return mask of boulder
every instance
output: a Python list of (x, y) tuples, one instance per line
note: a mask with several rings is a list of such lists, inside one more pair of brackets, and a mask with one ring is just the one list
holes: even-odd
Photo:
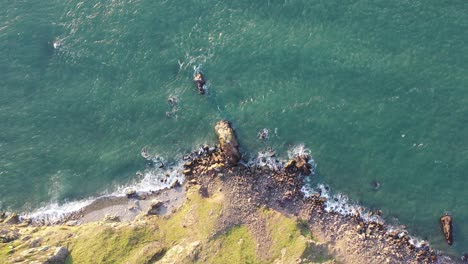
[(20, 235), (16, 230), (15, 230), (4, 229), (0, 230), (0, 243), (8, 243), (17, 239), (21, 236)]
[(19, 223), (19, 217), (16, 213), (12, 213), (2, 222), (6, 224), (12, 224), (10, 225), (17, 224)]
[(153, 199), (151, 202), (151, 205), (150, 205), (152, 209), (157, 209), (164, 204), (163, 203), (163, 202), (157, 199)]
[(153, 199), (151, 202), (150, 206), (147, 212), (147, 215), (155, 215), (157, 214), (159, 209), (163, 204), (163, 202), (157, 199)]
[(176, 188), (181, 186), (180, 182), (178, 181), (180, 180), (175, 180), (171, 185), (170, 187), (172, 188)]
[(106, 214), (105, 215), (103, 219), (104, 222), (120, 222), (120, 217), (116, 215)]
[(236, 165), (239, 160), (240, 160), (241, 156), (238, 148), (239, 146), (235, 133), (231, 126), (229, 122), (225, 120), (221, 120), (216, 124), (215, 129), (216, 134), (220, 143), (220, 148), (226, 161), (231, 165)]
[(441, 227), (444, 234), (446, 240), (449, 245), (452, 245), (453, 241), (452, 219), (452, 217), (446, 213), (445, 215), (440, 218)]
[(301, 172), (307, 175), (311, 173), (311, 165), (307, 162), (309, 161), (309, 157), (307, 156), (299, 156), (294, 160), (296, 161), (295, 164), (296, 168)]
[(48, 259), (46, 262), (46, 263), (53, 264), (64, 264), (69, 254), (69, 251), (64, 247), (57, 247), (54, 252)]
[(129, 198), (137, 198), (138, 196), (137, 191), (135, 189), (131, 188), (130, 188), (126, 190), (125, 193), (127, 197), (127, 198), (131, 199)]
[(37, 238), (30, 242), (29, 247), (31, 248), (35, 248), (41, 246), (42, 242), (42, 239), (41, 238)]
[(289, 169), (293, 169), (295, 167), (296, 163), (297, 162), (293, 159), (291, 160), (290, 160), (284, 165), (284, 169), (288, 170)]

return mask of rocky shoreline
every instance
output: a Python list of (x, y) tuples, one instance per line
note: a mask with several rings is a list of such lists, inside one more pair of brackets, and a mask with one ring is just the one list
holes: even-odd
[[(149, 194), (139, 194), (131, 191), (124, 197), (108, 197), (99, 199), (63, 220), (58, 226), (75, 226), (99, 221), (121, 223), (133, 223), (152, 216), (163, 217), (170, 217), (186, 202), (186, 192), (196, 190), (203, 199), (209, 199), (222, 194), (224, 207), (217, 219), (215, 227), (210, 233), (210, 237), (215, 238), (238, 226), (246, 226), (256, 243), (256, 254), (266, 260), (271, 254), (272, 238), (265, 235), (268, 228), (265, 223), (265, 219), (257, 212), (263, 208), (279, 212), (287, 217), (295, 219), (310, 231), (319, 242), (316, 246), (330, 253), (339, 263), (456, 263), (459, 262), (442, 253), (436, 251), (426, 244), (415, 245), (406, 230), (396, 229), (381, 222), (364, 219), (358, 212), (347, 216), (325, 210), (326, 197), (317, 194), (306, 197), (302, 191), (305, 176), (314, 172), (311, 157), (306, 153), (300, 154), (283, 163), (277, 161), (273, 164), (261, 163), (247, 164), (241, 161), (239, 146), (234, 132), (228, 121), (219, 121), (215, 128), (219, 141), (219, 146), (209, 147), (186, 156), (183, 171), (187, 181), (182, 185), (176, 183), (172, 188)], [(13, 232), (22, 228), (32, 228), (30, 220), (20, 221), (18, 216), (11, 215), (2, 220), (0, 227), (3, 243), (10, 243), (22, 239), (19, 231)], [(313, 263), (306, 259), (298, 259), (296, 263)], [(59, 247), (57, 251), (63, 255), (63, 250)], [(64, 263), (47, 261), (42, 263)]]
[[(256, 207), (261, 206), (272, 208), (287, 215), (299, 218), (306, 221), (314, 234), (319, 234), (324, 241), (329, 241), (334, 245), (329, 247), (342, 263), (456, 263), (452, 258), (434, 250), (428, 244), (414, 245), (406, 230), (397, 230), (378, 222), (364, 220), (357, 211), (354, 216), (345, 216), (335, 213), (326, 212), (324, 206), (326, 199), (318, 194), (306, 198), (301, 191), (304, 175), (311, 174), (311, 166), (308, 162), (309, 155), (297, 156), (285, 163), (283, 169), (273, 170), (267, 166), (245, 166), (241, 164), (233, 167), (219, 158), (224, 155), (223, 151), (215, 149), (204, 156), (197, 158), (185, 164), (188, 183), (192, 185), (199, 184), (207, 197), (213, 191), (215, 179), (220, 179), (226, 194), (232, 201), (232, 210), (237, 212), (225, 220), (226, 228), (237, 224), (255, 222), (255, 219), (249, 219)], [(217, 131), (218, 137), (222, 145), (226, 137)], [(237, 140), (234, 144), (230, 149), (237, 149)], [(234, 133), (223, 128), (224, 133)], [(235, 152), (231, 150), (227, 153)]]

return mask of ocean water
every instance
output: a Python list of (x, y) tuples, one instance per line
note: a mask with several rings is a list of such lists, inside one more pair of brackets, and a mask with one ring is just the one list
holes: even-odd
[[(224, 117), (233, 123), (246, 156), (253, 156), (257, 151), (270, 147), (286, 157), (289, 149), (299, 144), (307, 145), (318, 165), (316, 180), (330, 185), (332, 189), (369, 208), (380, 208), (388, 222), (407, 225), (410, 231), (438, 248), (454, 254), (468, 252), (468, 58), (468, 4), (463, 0), (445, 1), (375, 1), (295, 0), (273, 1), (151, 0), (64, 1), (0, 0), (0, 209), (29, 212), (50, 204), (82, 200), (114, 191), (142, 180), (135, 172), (149, 170), (148, 162), (139, 155), (142, 148), (147, 147), (150, 153), (176, 163), (185, 153), (203, 144), (213, 144), (217, 141), (212, 129), (216, 121)], [(446, 246), (437, 219), (446, 212), (452, 213), (454, 220), (454, 246)], [(209, 83), (207, 96), (199, 96), (191, 80), (195, 67), (200, 67)], [(269, 138), (264, 141), (257, 139), (257, 133), (264, 128), (269, 129)], [(171, 107), (167, 101), (170, 96), (177, 99), (177, 107)], [(380, 182), (380, 188), (374, 188), (374, 182)]]

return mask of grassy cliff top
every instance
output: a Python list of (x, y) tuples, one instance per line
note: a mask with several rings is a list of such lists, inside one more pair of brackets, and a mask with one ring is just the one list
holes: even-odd
[(50, 250), (56, 247), (66, 247), (70, 253), (65, 263), (217, 263), (335, 263), (323, 246), (315, 240), (307, 225), (297, 219), (288, 217), (274, 210), (259, 206), (255, 216), (259, 225), (263, 225), (262, 232), (254, 229), (252, 225), (241, 224), (227, 227), (219, 223), (226, 211), (226, 201), (222, 191), (218, 191), (205, 198), (201, 194), (199, 186), (193, 186), (187, 191), (185, 203), (173, 214), (165, 216), (150, 216), (140, 215), (135, 220), (128, 222), (98, 221), (77, 226), (62, 225), (39, 227), (17, 227), (2, 225), (2, 229), (17, 230), (19, 237), (12, 242), (0, 244), (0, 263), (44, 263), (51, 254)]

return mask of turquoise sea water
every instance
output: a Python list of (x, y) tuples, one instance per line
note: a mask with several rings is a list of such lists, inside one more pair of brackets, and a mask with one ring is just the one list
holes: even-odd
[[(456, 254), (468, 251), (468, 113), (468, 4), (464, 1), (363, 1), (285, 1), (155, 1), (151, 0), (65, 1), (0, 0), (0, 190), (0, 210), (30, 211), (52, 202), (65, 202), (97, 195), (136, 180), (135, 173), (147, 167), (140, 153), (142, 146), (166, 158), (176, 158), (203, 143), (216, 143), (212, 125), (221, 118), (228, 118), (237, 130), (243, 150), (250, 156), (269, 145), (280, 153), (302, 142), (311, 150), (318, 165), (319, 180), (367, 207), (382, 209), (388, 221), (407, 225), (412, 233), (431, 242), (437, 248)], [(437, 221), (445, 211), (454, 216), (455, 243), (450, 249), (445, 243)], [(200, 65), (209, 83), (208, 96), (199, 96), (192, 82), (193, 67)], [(166, 101), (171, 95), (180, 101), (172, 118), (165, 117), (171, 107)], [(259, 140), (256, 133), (262, 128), (269, 128), (270, 138), (265, 142)], [(372, 181), (381, 182), (381, 189), (373, 190)]]

